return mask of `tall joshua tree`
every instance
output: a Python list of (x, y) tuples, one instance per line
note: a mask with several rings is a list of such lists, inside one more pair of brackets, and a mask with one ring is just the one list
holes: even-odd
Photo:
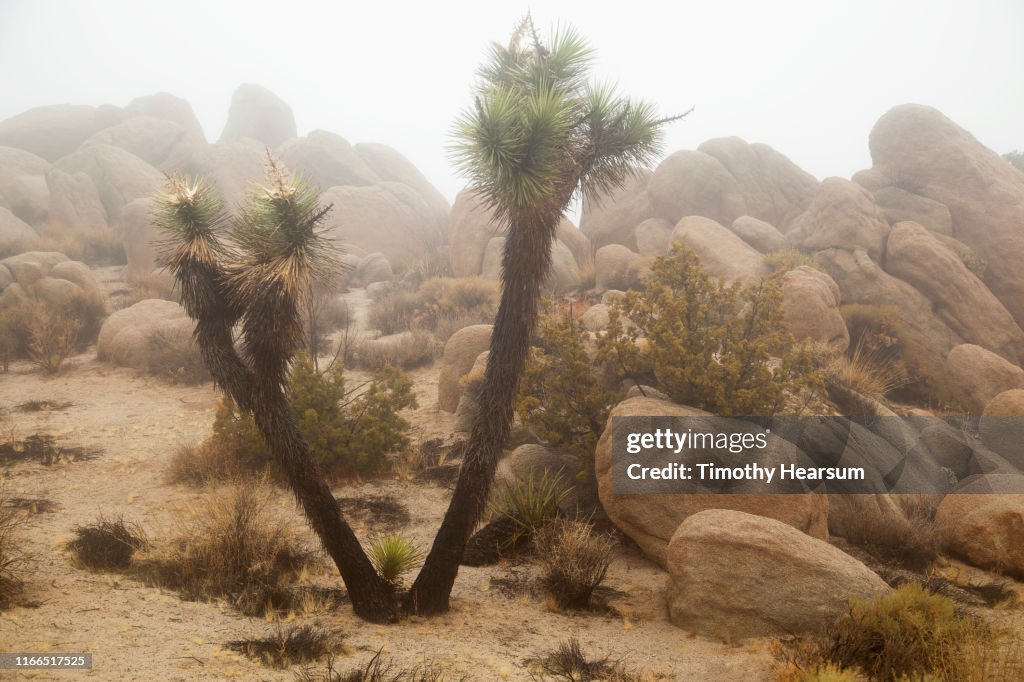
[[(292, 412), (286, 392), (289, 365), (303, 337), (302, 311), (315, 282), (328, 277), (331, 271), (331, 245), (321, 236), (320, 225), (329, 208), (318, 205), (318, 193), (282, 170), (271, 159), (267, 174), (267, 186), (251, 190), (243, 209), (231, 221), (225, 216), (220, 199), (206, 182), (182, 177), (167, 177), (166, 192), (157, 199), (154, 216), (155, 224), (167, 237), (162, 246), (163, 257), (179, 285), (182, 303), (188, 315), (196, 321), (195, 338), (214, 381), (243, 409), (251, 413), (314, 531), (339, 569), (357, 614), (372, 621), (392, 620), (397, 613), (394, 590), (376, 572), (318, 470)], [(234, 337), (234, 327), (240, 328), (237, 349)]]
[(528, 16), (519, 24), (507, 46), (493, 45), (489, 60), (480, 70), (473, 106), (456, 122), (454, 159), (507, 232), (502, 265), (502, 295), (495, 323), (479, 404), (453, 498), (421, 572), (408, 595), (410, 609), (425, 614), (447, 611), (449, 597), (467, 540), (484, 511), (499, 455), (510, 430), (515, 399), (537, 319), (541, 285), (547, 275), (555, 229), (570, 203), (579, 193), (600, 194), (620, 185), (633, 171), (651, 162), (659, 152), (662, 126), (676, 118), (659, 118), (652, 105), (619, 97), (611, 87), (593, 85), (588, 81), (593, 52), (574, 30), (557, 31), (545, 45)]

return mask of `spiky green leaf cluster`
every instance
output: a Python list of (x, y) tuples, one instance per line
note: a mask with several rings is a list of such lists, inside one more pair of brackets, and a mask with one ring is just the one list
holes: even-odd
[(235, 218), (227, 219), (221, 200), (207, 180), (174, 175), (166, 178), (164, 193), (158, 196), (154, 208), (154, 225), (166, 236), (161, 245), (161, 257), (180, 287), (183, 306), (190, 317), (199, 320), (220, 320), (230, 328), (241, 321), (241, 348), (248, 367), (271, 384), (284, 386), (290, 361), (303, 336), (302, 313), (315, 283), (330, 280), (338, 268), (335, 248), (325, 236), (322, 223), (330, 208), (320, 205), (318, 192), (298, 177), (287, 172), (270, 158), (266, 174), (266, 184), (252, 188)]
[(417, 567), (423, 561), (424, 553), (409, 539), (398, 533), (392, 533), (377, 538), (371, 541), (368, 553), (371, 560), (381, 577), (390, 583), (394, 584), (398, 583), (402, 576)]
[(508, 222), (527, 211), (562, 211), (577, 191), (602, 192), (620, 184), (630, 172), (651, 162), (660, 151), (661, 129), (671, 119), (659, 118), (652, 105), (623, 98), (610, 86), (593, 86), (589, 82), (594, 52), (584, 39), (572, 29), (555, 30), (549, 44), (544, 44), (529, 16), (520, 23), (507, 46), (492, 45), (488, 62), (481, 68), (472, 106), (456, 121), (452, 158), (501, 219)]

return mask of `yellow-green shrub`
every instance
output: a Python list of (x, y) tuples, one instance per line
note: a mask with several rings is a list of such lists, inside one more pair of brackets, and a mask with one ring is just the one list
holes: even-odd
[[(327, 475), (343, 476), (370, 473), (383, 469), (387, 454), (408, 445), (408, 422), (399, 415), (399, 411), (416, 405), (411, 382), (405, 374), (393, 367), (386, 367), (375, 373), (368, 387), (357, 397), (346, 391), (343, 372), (339, 365), (323, 373), (315, 371), (308, 357), (302, 356), (295, 362), (290, 380), (290, 399), (300, 427), (309, 444), (312, 456)], [(213, 443), (224, 450), (226, 456), (240, 454), (255, 468), (271, 466), (272, 458), (251, 416), (239, 410), (233, 403), (224, 402), (215, 417)]]
[(641, 383), (653, 383), (667, 393), (673, 401), (705, 409), (721, 415), (771, 415), (783, 407), (790, 396), (819, 388), (822, 379), (814, 367), (810, 352), (796, 344), (782, 316), (782, 289), (775, 276), (744, 288), (739, 284), (728, 285), (704, 272), (692, 248), (677, 242), (669, 255), (656, 259), (642, 292), (630, 291), (612, 304), (607, 334), (599, 340), (599, 356), (611, 370)]

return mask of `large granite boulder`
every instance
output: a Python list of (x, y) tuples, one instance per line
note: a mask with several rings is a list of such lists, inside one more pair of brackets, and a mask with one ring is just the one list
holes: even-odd
[(387, 145), (375, 143), (360, 143), (353, 146), (353, 149), (369, 168), (382, 180), (402, 183), (410, 187), (420, 194), (441, 226), (446, 224), (450, 207), (447, 200), (416, 166), (397, 150)]
[(127, 262), (124, 273), (127, 280), (131, 281), (150, 275), (156, 267), (157, 245), (162, 238), (153, 225), (152, 216), (154, 201), (153, 197), (141, 197), (128, 203), (122, 212), (123, 244)]
[(18, 148), (0, 146), (0, 188), (15, 177), (25, 175), (31, 176), (44, 174), (50, 165), (46, 160), (30, 152)]
[(182, 306), (175, 302), (158, 299), (147, 299), (111, 314), (100, 329), (97, 345), (97, 358), (118, 365), (140, 368), (147, 368), (151, 362), (152, 340), (156, 333), (177, 338), (190, 338), (194, 328), (194, 322), (188, 318)]
[(69, 174), (83, 173), (90, 177), (103, 204), (109, 225), (120, 225), (123, 208), (134, 199), (150, 196), (160, 188), (163, 176), (158, 170), (135, 155), (119, 147), (94, 142), (83, 146), (77, 151), (62, 158), (54, 164), (54, 168)]
[(1000, 356), (980, 346), (969, 344), (960, 344), (951, 349), (947, 356), (946, 371), (950, 384), (956, 392), (956, 397), (963, 407), (973, 414), (980, 414), (988, 403), (997, 395), (1007, 390), (1024, 388), (1024, 370)]
[(0, 251), (11, 251), (21, 245), (30, 245), (38, 238), (38, 234), (32, 226), (26, 223), (11, 212), (8, 208), (0, 206)]
[(619, 244), (632, 249), (638, 248), (633, 233), (635, 227), (655, 214), (647, 188), (652, 173), (648, 170), (642, 170), (629, 177), (622, 186), (604, 195), (583, 198), (580, 229), (591, 241), (595, 249), (611, 244)]
[(220, 143), (247, 138), (254, 140), (270, 148), (275, 148), (286, 140), (296, 137), (296, 126), (293, 113), (289, 105), (275, 94), (261, 86), (253, 84), (243, 84), (233, 94), (227, 121), (220, 137)]
[(983, 145), (969, 133), (933, 108), (914, 104), (896, 106), (882, 116), (871, 131), (869, 142), (874, 168), (890, 178), (898, 178), (916, 194), (946, 205), (952, 218), (952, 235), (967, 245), (987, 263), (985, 283), (1020, 324), (1024, 324), (1024, 271), (1020, 265), (1024, 260), (1024, 174)]
[(932, 232), (945, 235), (952, 235), (952, 218), (948, 208), (943, 204), (895, 186), (886, 186), (873, 192), (874, 200), (891, 226), (904, 221), (916, 222)]
[(124, 118), (124, 113), (121, 109), (108, 105), (98, 107), (79, 105), (62, 104), (34, 108), (0, 122), (0, 147), (12, 147), (27, 151), (50, 162), (54, 162), (78, 149), (83, 142), (96, 132), (114, 125)]
[(989, 474), (969, 478), (956, 490), (944, 498), (938, 507), (935, 519), (936, 527), (947, 552), (973, 565), (1011, 575), (1024, 580), (1024, 476)]
[(838, 285), (825, 273), (807, 266), (801, 266), (784, 274), (782, 280), (783, 300), (782, 305), (783, 315), (797, 341), (808, 341), (825, 343), (839, 351), (845, 351), (849, 344), (849, 333), (839, 308), (841, 297)]
[(608, 290), (628, 290), (636, 283), (630, 281), (631, 268), (640, 258), (639, 254), (635, 253), (626, 247), (619, 244), (609, 244), (598, 249), (595, 255), (596, 291), (601, 292)]
[(791, 241), (807, 251), (816, 251), (834, 248), (849, 250), (864, 250), (875, 260), (881, 257), (889, 231), (889, 225), (875, 203), (871, 194), (860, 185), (841, 178), (831, 177), (821, 183), (806, 211), (794, 220), (787, 234)]
[(715, 277), (723, 278), (730, 283), (738, 281), (747, 284), (754, 284), (769, 273), (769, 268), (761, 254), (734, 233), (712, 219), (695, 215), (682, 218), (676, 225), (671, 236), (671, 242), (682, 241), (692, 248), (698, 256), (705, 271)]
[[(743, 197), (749, 215), (780, 227), (784, 231), (809, 205), (819, 184), (816, 179), (785, 156), (766, 144), (758, 143), (750, 144), (737, 137), (726, 137), (709, 140), (699, 146), (698, 150), (716, 158), (735, 180), (740, 193)], [(732, 221), (719, 221), (728, 226)]]
[(652, 175), (648, 189), (657, 216), (675, 223), (685, 216), (702, 216), (722, 224), (731, 224), (738, 216), (750, 214), (738, 182), (718, 159), (702, 151), (681, 150), (674, 153), (661, 162)]
[(117, 147), (129, 152), (154, 167), (165, 172), (178, 171), (193, 174), (201, 169), (207, 145), (205, 139), (167, 119), (145, 116), (133, 116), (96, 133), (82, 144), (102, 144)]
[(685, 519), (673, 534), (667, 552), (669, 619), (680, 628), (730, 641), (752, 637), (823, 633), (846, 609), (851, 598), (868, 599), (889, 592), (889, 586), (861, 562), (824, 541), (809, 536), (778, 520), (731, 510), (716, 509), (699, 512)]
[(96, 186), (89, 174), (81, 172), (75, 173), (68, 173), (56, 168), (52, 168), (45, 174), (50, 195), (50, 218), (56, 224), (62, 226), (89, 229), (106, 227), (107, 223), (107, 213)]
[(5, 184), (0, 185), (0, 194), (10, 211), (27, 223), (37, 225), (46, 221), (49, 217), (51, 198), (45, 175), (21, 175), (13, 178)]
[(1024, 334), (1012, 316), (1000, 302), (964, 264), (960, 258), (923, 227), (914, 222), (901, 222), (893, 226), (886, 246), (885, 269), (922, 292), (932, 303), (937, 315), (965, 341), (989, 348), (1011, 361), (1018, 362), (1024, 355)]
[(306, 136), (289, 139), (279, 146), (276, 151), (278, 157), (289, 169), (300, 174), (322, 190), (337, 186), (360, 186), (377, 184), (381, 179), (355, 150), (349, 142), (339, 135), (321, 130), (314, 130)]
[(750, 216), (741, 216), (732, 223), (731, 230), (738, 236), (761, 253), (765, 254), (776, 251), (791, 249), (792, 245), (786, 237), (772, 225), (766, 222)]
[(633, 397), (618, 404), (612, 410), (595, 452), (595, 472), (600, 500), (609, 519), (628, 536), (635, 541), (646, 555), (664, 567), (669, 541), (684, 519), (707, 509), (730, 509), (773, 518), (788, 524), (800, 531), (821, 539), (828, 538), (828, 501), (826, 495), (806, 494), (717, 494), (709, 493), (687, 494), (617, 494), (612, 491), (611, 444), (612, 418), (619, 416), (670, 416), (687, 417), (708, 416), (706, 412), (653, 398)]
[(483, 352), (489, 350), (493, 326), (486, 324), (465, 326), (453, 334), (445, 344), (441, 359), (438, 383), (438, 409), (448, 412), (456, 412), (462, 391), (461, 379), (471, 371), (478, 356)]
[(360, 249), (367, 253), (381, 252), (396, 270), (403, 271), (446, 240), (443, 230), (431, 216), (430, 208), (419, 194), (407, 185), (396, 182), (384, 182), (373, 185), (357, 186), (335, 186), (322, 194), (323, 205), (333, 205), (324, 222), (329, 235), (346, 245)]

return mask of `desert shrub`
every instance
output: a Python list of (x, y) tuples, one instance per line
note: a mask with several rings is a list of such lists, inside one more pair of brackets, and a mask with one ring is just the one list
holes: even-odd
[(584, 471), (590, 470), (597, 442), (606, 424), (609, 412), (617, 396), (603, 387), (596, 378), (589, 358), (584, 347), (585, 331), (569, 314), (556, 318), (544, 317), (539, 324), (539, 346), (533, 347), (523, 378), (516, 404), (516, 413), (524, 425), (530, 428), (542, 439), (554, 447), (578, 457), (584, 464)]
[(745, 288), (716, 280), (704, 272), (692, 248), (677, 242), (669, 255), (655, 259), (644, 292), (629, 292), (612, 304), (607, 334), (598, 341), (599, 356), (608, 367), (640, 383), (654, 383), (678, 403), (698, 407), (722, 415), (771, 415), (784, 407), (791, 396), (819, 390), (821, 381), (808, 349), (796, 345), (782, 316), (782, 290), (776, 277)]
[(801, 252), (795, 249), (784, 249), (767, 253), (764, 257), (765, 262), (773, 273), (784, 273), (795, 269), (801, 266), (806, 266), (820, 270), (821, 268), (813, 256)]
[(323, 669), (305, 669), (298, 675), (301, 682), (452, 682), (465, 678), (450, 675), (438, 664), (427, 661), (407, 667), (402, 667), (389, 658), (383, 656), (383, 649), (379, 649), (365, 665), (343, 674), (335, 669), (333, 661), (329, 656)]
[(422, 563), (424, 554), (412, 541), (398, 533), (390, 533), (374, 539), (370, 542), (367, 553), (371, 561), (381, 577), (391, 584), (396, 586), (400, 583), (402, 576), (414, 569)]
[(437, 351), (435, 340), (430, 333), (416, 331), (401, 334), (399, 339), (393, 339), (383, 343), (375, 339), (362, 340), (356, 347), (353, 357), (355, 366), (370, 370), (378, 370), (388, 367), (395, 367), (405, 370), (411, 369), (431, 363)]
[(48, 373), (56, 373), (62, 366), (64, 361), (74, 352), (83, 350), (96, 339), (107, 313), (106, 303), (101, 294), (94, 291), (77, 291), (60, 304), (52, 303), (36, 296), (30, 289), (27, 299), (12, 303), (0, 310), (0, 362), (6, 368), (10, 361), (17, 358), (29, 358)]
[(904, 364), (885, 357), (885, 353), (878, 350), (866, 350), (865, 340), (862, 336), (846, 353), (837, 354), (826, 366), (826, 379), (879, 402), (885, 401), (887, 395), (902, 386), (908, 381)]
[(417, 293), (401, 289), (394, 289), (385, 292), (373, 298), (368, 311), (368, 323), (371, 328), (379, 329), (384, 336), (412, 329), (417, 316), (423, 305), (423, 300)]
[(281, 668), (317, 660), (329, 654), (333, 654), (341, 649), (343, 640), (338, 633), (321, 629), (310, 625), (295, 625), (279, 629), (269, 637), (229, 641), (226, 646), (230, 649), (239, 652), (268, 666)]
[(370, 326), (379, 330), (385, 335), (407, 330), (420, 330), (433, 332), (442, 342), (462, 327), (474, 324), (492, 322), (497, 309), (499, 288), (497, 283), (479, 278), (452, 278), (438, 277), (424, 281), (417, 292), (400, 289), (389, 291), (374, 299), (368, 313)]
[(146, 340), (146, 366), (149, 373), (168, 381), (190, 385), (200, 384), (210, 380), (210, 375), (204, 364), (200, 351), (190, 333), (180, 330), (162, 330), (158, 329), (150, 333)]
[(1002, 158), (1009, 162), (1013, 166), (1019, 170), (1024, 171), (1024, 150), (1015, 150), (1002, 155)]
[[(153, 272), (134, 276), (129, 280), (129, 289), (123, 289), (111, 294), (112, 305), (118, 309), (129, 307), (143, 300), (158, 299), (179, 302), (179, 297), (174, 285), (173, 279), (162, 273)], [(117, 295), (116, 302), (114, 296)]]
[(127, 522), (122, 518), (108, 520), (100, 518), (96, 523), (84, 526), (80, 526), (75, 529), (75, 537), (65, 545), (73, 556), (77, 564), (91, 569), (110, 571), (122, 571), (129, 568), (136, 551), (144, 548), (147, 544), (144, 533), (138, 524)]
[(862, 514), (852, 518), (845, 528), (845, 539), (852, 544), (863, 549), (879, 560), (894, 563), (909, 570), (922, 572), (928, 569), (939, 556), (939, 537), (934, 522), (934, 514), (920, 508), (912, 508), (906, 512), (905, 518), (893, 518), (878, 514)]
[(525, 532), (531, 535), (557, 517), (561, 506), (572, 492), (563, 482), (560, 476), (545, 472), (540, 476), (531, 477), (499, 487), (491, 506), (492, 516), (512, 518)]
[(42, 225), (38, 228), (40, 236), (31, 249), (24, 250), (53, 251), (62, 253), (71, 259), (91, 265), (123, 265), (127, 262), (123, 244), (123, 236), (117, 231), (108, 227), (95, 227), (71, 226), (50, 222)]
[[(166, 472), (168, 482), (185, 484), (198, 487), (217, 482), (254, 474), (261, 474), (267, 463), (246, 461), (245, 457), (253, 450), (240, 446), (227, 453), (220, 448), (221, 440), (213, 438), (198, 444), (180, 444), (170, 459)], [(225, 407), (221, 403), (216, 419), (228, 419)], [(222, 423), (222, 429), (234, 430), (237, 425), (230, 423)]]
[(19, 510), (9, 505), (5, 488), (0, 485), (0, 610), (8, 608), (15, 604), (23, 588), (23, 576), (27, 568), (28, 556), (21, 548), (21, 536), (25, 523), (24, 517)]
[(952, 601), (945, 597), (927, 591), (916, 583), (908, 583), (888, 594), (869, 600), (852, 600), (846, 612), (821, 636), (814, 638), (798, 638), (775, 652), (784, 662), (778, 680), (852, 679), (840, 676), (843, 672), (873, 680), (940, 680), (944, 682), (1003, 681), (1018, 680), (1024, 669), (1024, 655), (1020, 635), (989, 625), (977, 617), (958, 612)]
[(597, 532), (590, 523), (577, 520), (559, 519), (534, 533), (534, 548), (544, 567), (543, 583), (545, 590), (559, 608), (585, 609), (590, 606), (593, 593), (605, 578), (615, 543), (611, 537)]
[(303, 334), (302, 343), (315, 363), (317, 357), (325, 352), (330, 346), (328, 335), (338, 330), (348, 330), (351, 325), (351, 315), (347, 302), (341, 298), (337, 289), (326, 284), (318, 284), (303, 309)]
[[(408, 446), (408, 422), (399, 415), (399, 411), (416, 405), (410, 379), (396, 368), (386, 367), (378, 371), (359, 395), (346, 391), (342, 366), (336, 366), (324, 373), (315, 371), (308, 357), (302, 355), (294, 364), (290, 381), (290, 400), (301, 430), (307, 439), (313, 457), (326, 474), (342, 476), (372, 473), (384, 468), (387, 453)], [(215, 418), (211, 445), (228, 456), (236, 456), (252, 470), (260, 470), (271, 466), (272, 459), (264, 441), (251, 416), (229, 401), (223, 401)]]
[(644, 677), (625, 668), (621, 662), (614, 661), (608, 657), (591, 658), (584, 653), (578, 639), (572, 638), (559, 644), (557, 648), (541, 656), (529, 658), (526, 662), (538, 675), (541, 680), (561, 680), (567, 682), (588, 682), (602, 680), (624, 682), (640, 682)]
[(74, 353), (77, 339), (81, 328), (81, 322), (75, 316), (67, 316), (49, 306), (35, 311), (29, 321), (28, 331), (29, 335), (28, 350), (29, 359), (46, 374), (56, 374), (60, 372), (67, 359)]
[(945, 370), (930, 359), (928, 354), (913, 337), (903, 322), (903, 313), (895, 306), (860, 304), (845, 304), (839, 308), (850, 333), (850, 349), (858, 350), (862, 356), (870, 359), (875, 366), (888, 366), (885, 372), (895, 376), (903, 375), (898, 384), (890, 389), (891, 398), (921, 404), (951, 405), (954, 393), (945, 380)]
[(294, 529), (270, 509), (271, 492), (267, 486), (248, 481), (230, 484), (226, 489), (213, 489), (192, 513), (182, 520), (178, 535), (156, 547), (137, 561), (139, 574), (148, 582), (179, 591), (184, 598), (206, 600), (227, 598), (247, 615), (259, 615), (271, 610), (288, 606), (292, 598), (288, 589), (303, 569), (314, 563), (314, 554), (303, 548)]

